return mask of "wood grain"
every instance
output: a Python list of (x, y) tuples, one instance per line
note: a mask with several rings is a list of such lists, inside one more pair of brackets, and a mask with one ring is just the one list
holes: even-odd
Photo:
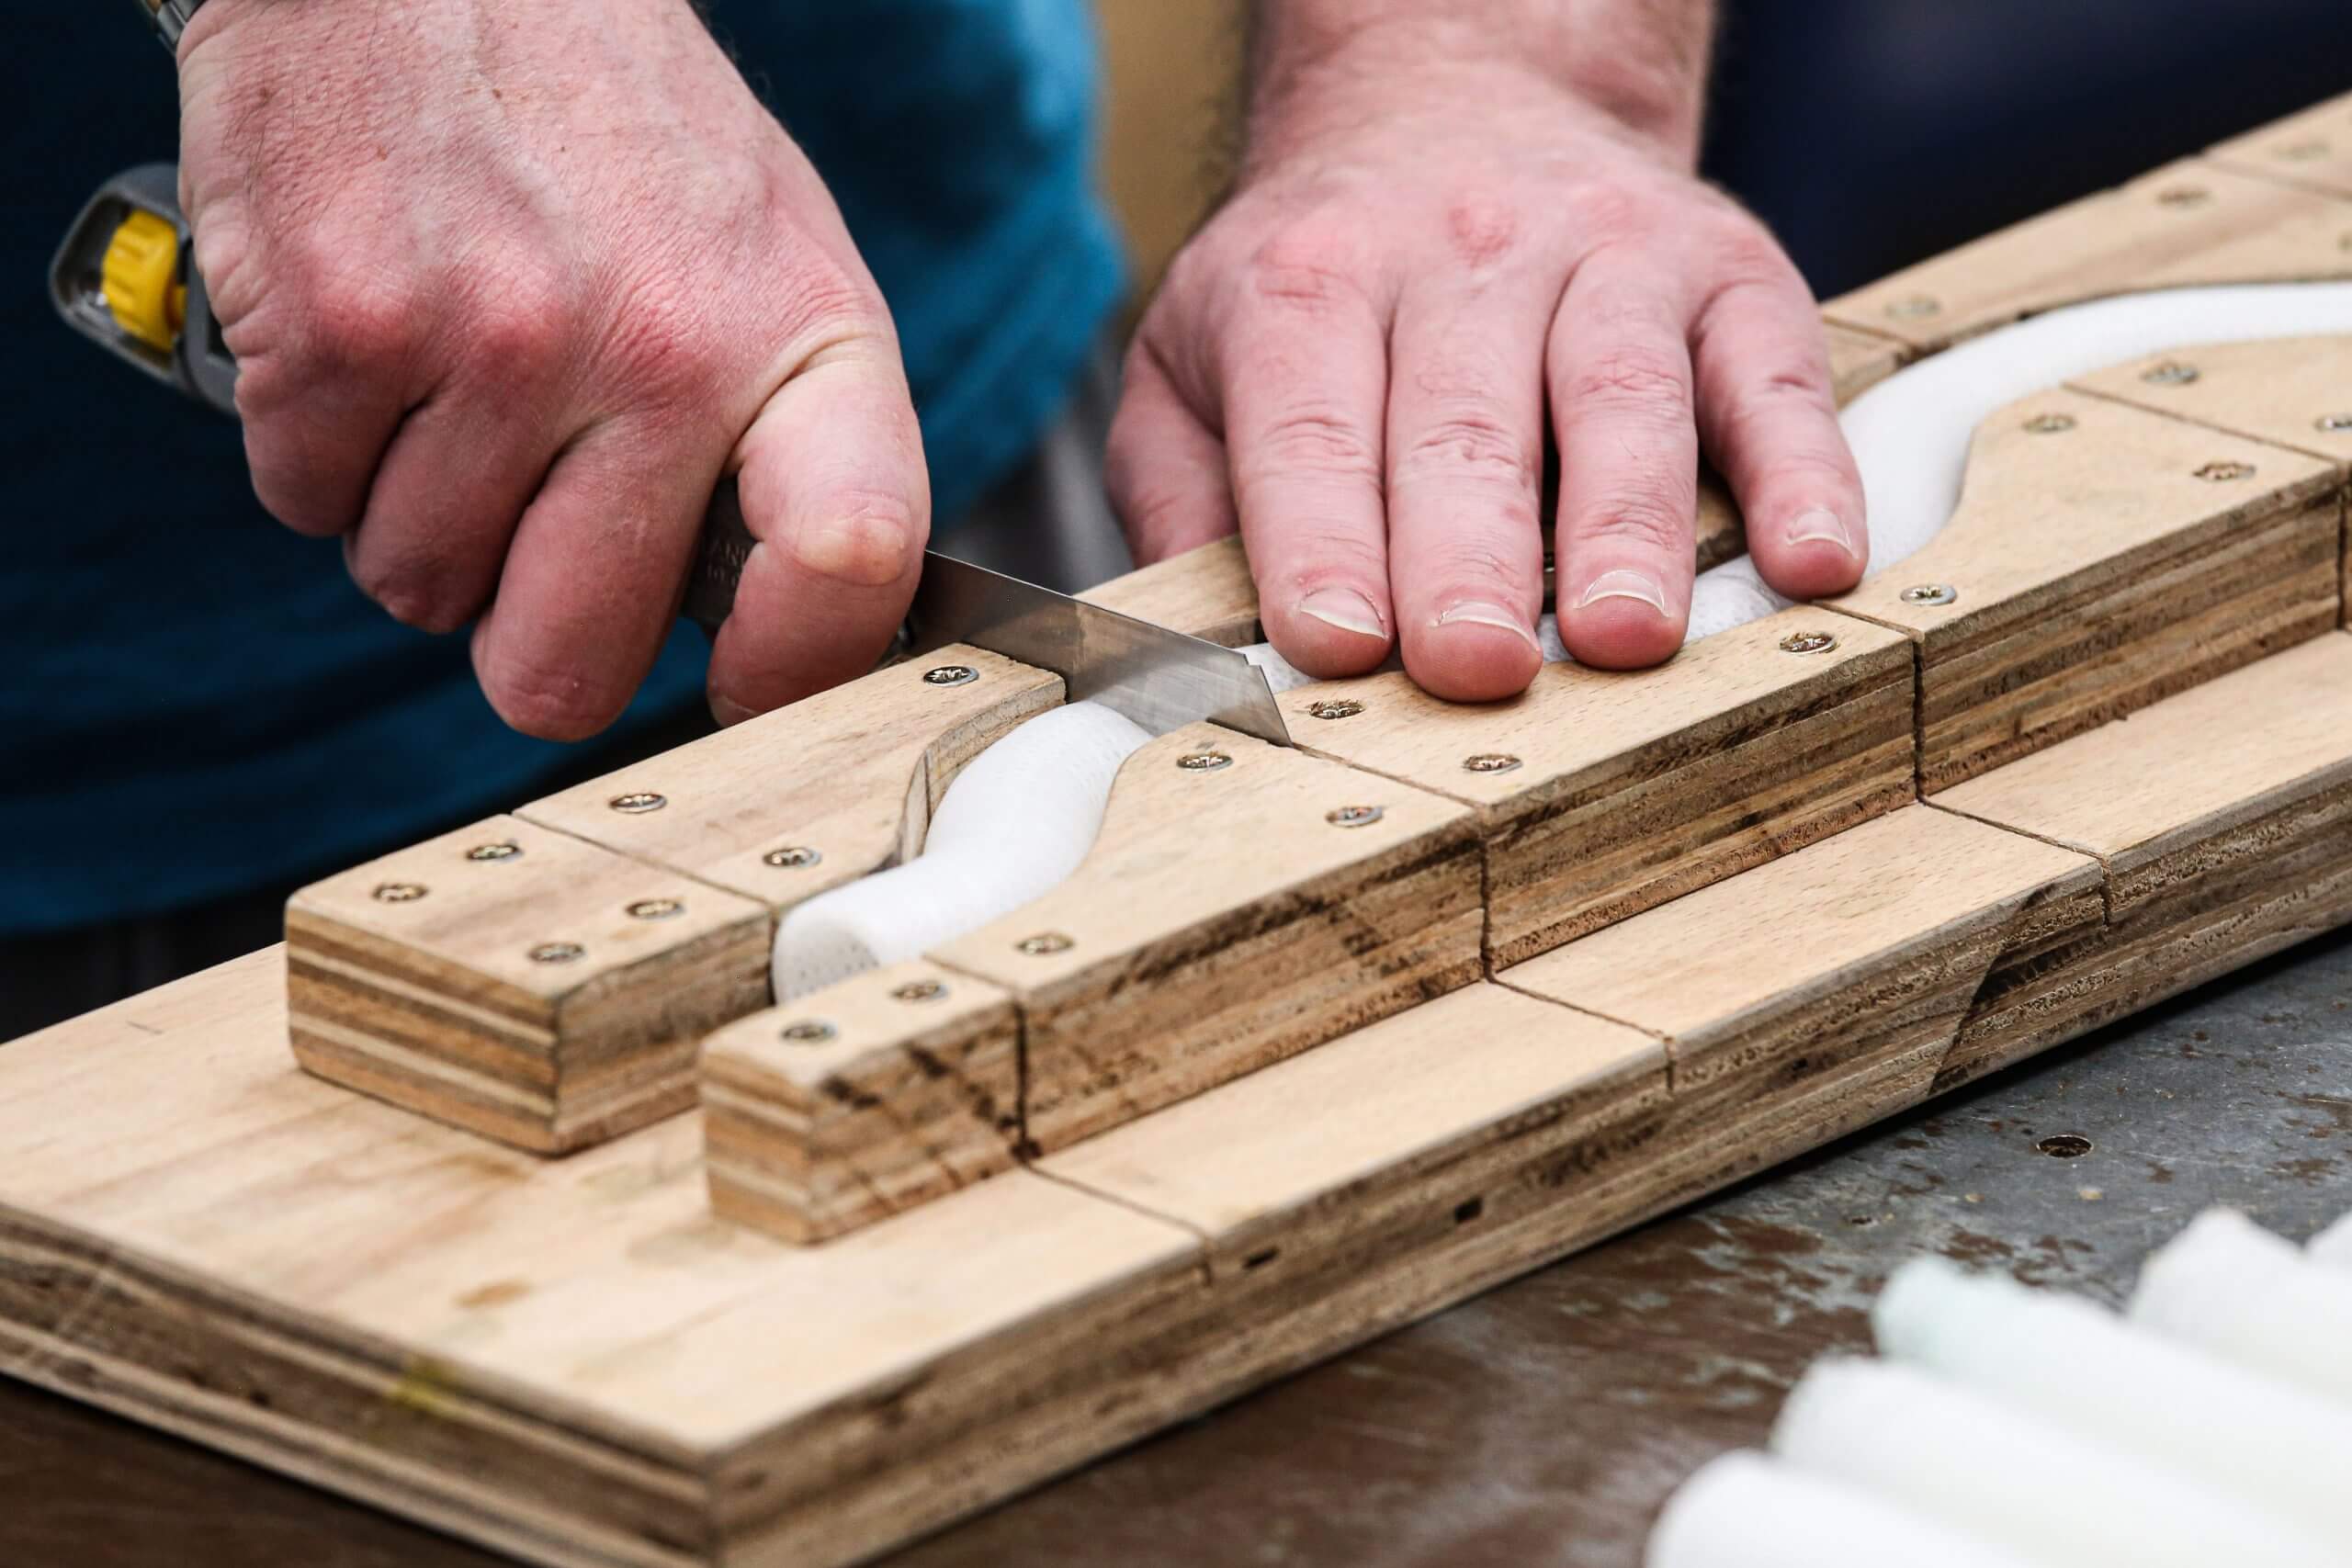
[(2352, 910), (2352, 637), (2338, 631), (2144, 709), (2128, 724), (2093, 731), (1945, 792), (1936, 805), (2096, 856), (2105, 868), (2108, 927), (2045, 953), (2031, 998), (2003, 998), (1984, 1010), (2003, 1024), (1945, 1064), (1945, 1087), (1998, 1068), (2048, 1042), (2147, 1006), (2339, 922)]
[(517, 818), (496, 818), (379, 859), (300, 890), (288, 904), (289, 1034), (297, 1061), (321, 1077), (434, 1118), (545, 1154), (571, 1150), (683, 1109), (693, 1102), (696, 1041), (707, 1030), (765, 1004), (772, 922), (760, 904)]
[[(1506, 965), (1833, 833), (1913, 799), (1912, 655), (1902, 634), (1800, 608), (1696, 642), (1658, 670), (1614, 673), (1570, 664), (1545, 665), (1525, 694), (1505, 702), (1464, 706), (1428, 697), (1401, 672), (1301, 687), (1279, 698), (1295, 741), (1312, 751), (1474, 805), (1486, 855), (1488, 963)], [(1783, 642), (1827, 628), (1838, 640), (1824, 652), (1790, 653)]]
[[(933, 807), (964, 764), (1011, 728), (1063, 700), (1061, 678), (977, 649), (956, 645), (899, 663), (518, 808), (522, 818), (759, 900), (775, 914), (829, 889), (898, 863), (919, 850)], [(925, 679), (932, 671), (973, 671), (970, 681), (940, 685)]]
[(2206, 344), (2137, 359), (2078, 378), (2069, 384), (2077, 389), (2248, 438), (2296, 450), (2331, 462), (2339, 475), (2352, 470), (2352, 336), (2334, 335)]
[(996, 987), (916, 960), (869, 971), (789, 1004), (752, 1015), (710, 1036), (704, 1043), (701, 1097), (712, 1213), (801, 1244), (834, 1236), (1012, 1168), (1020, 1133), (1020, 1029), (1012, 998)]
[(2248, 175), (2314, 188), (2336, 196), (2352, 197), (2352, 94), (2346, 94), (2214, 146), (2207, 155), (2211, 162)]
[(1261, 641), (1257, 591), (1239, 536), (1229, 536), (1080, 592), (1079, 599), (1229, 648)]
[[(1480, 976), (1480, 851), (1468, 807), (1426, 792), (1202, 723), (1162, 736), (1132, 755), (1117, 775), (1095, 846), (1069, 881), (1033, 903), (933, 952), (936, 964), (1004, 987), (1021, 1010), (1024, 1043), (1023, 1129), (1032, 1147), (1047, 1151), (1469, 983)], [(1203, 757), (1226, 760), (1206, 769), (1185, 764)]]
[(2012, 226), (1825, 303), (1822, 313), (1834, 323), (1896, 338), (1916, 353), (1928, 353), (2041, 310), (2126, 292), (2193, 284), (2293, 281), (2352, 276), (2352, 203), (2191, 158)]
[[(1945, 528), (1901, 566), (1827, 604), (1908, 632), (1920, 647), (1920, 783), (1931, 794), (2338, 625), (2341, 595), (2341, 502), (2330, 463), (2069, 390), (2024, 399), (1988, 418), (1974, 436), (1959, 505)], [(1949, 588), (1957, 597), (1946, 604), (1905, 603), (1912, 586)]]

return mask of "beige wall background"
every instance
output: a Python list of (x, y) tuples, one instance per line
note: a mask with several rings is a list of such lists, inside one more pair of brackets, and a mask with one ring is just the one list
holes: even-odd
[(1095, 0), (1105, 55), (1106, 88), (1102, 182), (1125, 231), (1134, 259), (1139, 299), (1155, 285), (1173, 252), (1193, 230), (1220, 189), (1224, 178), (1225, 129), (1240, 64), (1244, 0)]

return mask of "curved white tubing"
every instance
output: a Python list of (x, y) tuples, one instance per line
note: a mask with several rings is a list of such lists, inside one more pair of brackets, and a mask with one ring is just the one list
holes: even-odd
[(2145, 1261), (2127, 1312), (2133, 1323), (2246, 1368), (2338, 1401), (2352, 1416), (2352, 1273), (2326, 1267), (2232, 1209), (2210, 1209)]
[(2030, 1416), (1915, 1369), (1883, 1362), (1835, 1358), (1816, 1362), (1788, 1396), (1770, 1437), (1771, 1451), (1803, 1471), (1859, 1487), (1962, 1530), (1976, 1531), (2030, 1561), (2057, 1564), (2131, 1564), (2134, 1568), (2201, 1568), (2261, 1562), (2267, 1568), (2343, 1568), (2343, 1554), (2258, 1505), (2193, 1476)]
[(1776, 1463), (1761, 1454), (1743, 1450), (1724, 1454), (1699, 1470), (1668, 1501), (1647, 1541), (1644, 1568), (1817, 1568), (1835, 1563), (1886, 1564), (1890, 1568), (2030, 1568), (2028, 1560), (1863, 1491)]
[[(1873, 571), (1889, 569), (1925, 545), (1949, 518), (1958, 501), (1973, 433), (1984, 417), (2006, 404), (2078, 375), (2167, 348), (2217, 342), (2352, 332), (2352, 282), (2180, 288), (2138, 294), (2055, 310), (1965, 343), (1901, 370), (1857, 398), (1840, 416), (1864, 479)], [(1093, 841), (1116, 767), (1102, 768), (1098, 720), (1059, 720), (1051, 713), (1023, 726), (974, 761), (944, 795), (920, 858), (797, 906), (779, 925), (773, 964), (779, 1000), (876, 964), (907, 958), (1019, 908), (1074, 871)], [(1695, 640), (1787, 608), (1793, 603), (1767, 589), (1747, 556), (1702, 573), (1694, 588), (1688, 639)], [(1264, 644), (1244, 650), (1279, 693), (1306, 681)], [(1538, 628), (1547, 661), (1566, 660), (1551, 615)]]

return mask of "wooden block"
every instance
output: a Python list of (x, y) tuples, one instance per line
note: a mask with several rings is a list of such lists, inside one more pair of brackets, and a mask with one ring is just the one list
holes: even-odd
[(2075, 379), (2069, 384), (2078, 389), (2218, 430), (2297, 450), (2332, 463), (2339, 476), (2352, 470), (2352, 336), (2338, 335), (2199, 345), (2130, 361)]
[[(1894, 571), (1873, 578), (1828, 605), (1908, 632), (1920, 650), (1920, 775), (1923, 791), (1935, 792), (2336, 626), (2339, 617), (2342, 516), (2329, 463), (2063, 389), (2020, 400), (1988, 418), (1974, 436), (1961, 502), (1947, 527)], [(1952, 590), (1950, 603), (1906, 603), (1914, 586)]]
[(765, 1004), (772, 919), (758, 903), (514, 818), (496, 818), (379, 859), (297, 892), (287, 908), (289, 1030), (296, 1059), (318, 1076), (439, 1120), (545, 1154), (574, 1149), (685, 1108), (694, 1100), (695, 1044), (703, 1032)]
[(1841, 407), (1893, 373), (1916, 355), (1902, 340), (1832, 320), (1824, 321), (1835, 395)]
[[(235, 996), (228, 1013), (165, 1033), (54, 1034), (0, 1050), (0, 1370), (533, 1560), (602, 1568), (843, 1562), (865, 1556), (1095, 1452), (1104, 1423), (1134, 1433), (1159, 1416), (1125, 1391), (1132, 1363), (1119, 1344), (1204, 1289), (1197, 1242), (1184, 1230), (1019, 1170), (820, 1248), (791, 1248), (707, 1217), (693, 1114), (555, 1163), (508, 1152), (305, 1077), (283, 1058), (283, 979), (273, 954), (182, 985)], [(114, 1092), (86, 1094), (97, 1057)]]
[(986, 983), (917, 960), (872, 970), (794, 1002), (740, 1020), (705, 1041), (702, 1086), (707, 1172), (714, 1213), (803, 1244), (839, 1235), (1012, 1168), (1019, 1134), (1019, 1021), (1009, 994)]
[(2352, 197), (2352, 94), (2346, 94), (2214, 146), (2207, 155), (2211, 162), (2247, 174)]
[(1480, 852), (1469, 809), (1436, 795), (1201, 723), (1153, 740), (1128, 760), (1116, 779), (1099, 837), (1085, 863), (1060, 888), (928, 955), (944, 967), (989, 980), (1012, 993), (1024, 1021), (1026, 1136), (1048, 1151), (1471, 982), (1480, 976)]
[[(518, 808), (525, 818), (760, 900), (774, 913), (919, 852), (933, 807), (965, 763), (1008, 730), (1063, 700), (1061, 678), (979, 649), (957, 645), (893, 666)], [(967, 670), (973, 678), (940, 684), (930, 673)]]
[[(1913, 798), (1913, 656), (1902, 634), (1799, 608), (1693, 643), (1663, 668), (1611, 673), (1572, 664), (1546, 665), (1525, 694), (1502, 703), (1464, 706), (1430, 699), (1400, 672), (1301, 687), (1280, 697), (1292, 737), (1306, 750), (1474, 805), (1487, 855), (1489, 964), (1507, 965), (1905, 804)], [(1782, 643), (1826, 630), (1838, 640), (1822, 652), (1786, 652)]]
[(1948, 1084), (1990, 1072), (2044, 1044), (2137, 1010), (2352, 917), (2352, 636), (2327, 635), (2143, 710), (2128, 723), (2093, 731), (1963, 784), (1938, 797), (1939, 806), (2098, 856), (2106, 872), (2110, 927), (2049, 955), (2030, 998), (1987, 997), (1982, 1031), (1944, 1068)]
[(1240, 537), (1229, 536), (1080, 592), (1080, 600), (1227, 647), (1238, 647), (1261, 640), (1256, 588)]
[(2352, 203), (2188, 159), (2001, 231), (1826, 303), (1823, 315), (1835, 323), (1892, 336), (1921, 354), (2058, 306), (2140, 290), (2195, 284), (2297, 281), (2352, 276)]
[(1674, 1162), (1665, 1202), (1719, 1186), (1927, 1098), (1981, 990), (2069, 934), (2096, 930), (2103, 919), (2098, 865), (2086, 856), (1925, 807), (1912, 806), (1500, 973), (1501, 984), (1641, 1028), (1667, 1041), (1674, 1118), (1657, 1135), (1669, 1148), (1690, 1130), (1705, 1129), (1699, 1144)]

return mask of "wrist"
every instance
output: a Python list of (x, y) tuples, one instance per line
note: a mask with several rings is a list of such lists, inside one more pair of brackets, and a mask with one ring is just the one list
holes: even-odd
[(1713, 6), (1706, 0), (1605, 0), (1575, 8), (1575, 17), (1547, 20), (1532, 15), (1527, 0), (1488, 0), (1434, 9), (1423, 0), (1259, 0), (1260, 19), (1251, 51), (1246, 149), (1253, 161), (1261, 150), (1278, 155), (1285, 143), (1309, 142), (1355, 123), (1376, 124), (1418, 111), (1456, 117), (1470, 106), (1549, 96), (1576, 128), (1608, 135), (1686, 172), (1695, 164), (1702, 117)]

